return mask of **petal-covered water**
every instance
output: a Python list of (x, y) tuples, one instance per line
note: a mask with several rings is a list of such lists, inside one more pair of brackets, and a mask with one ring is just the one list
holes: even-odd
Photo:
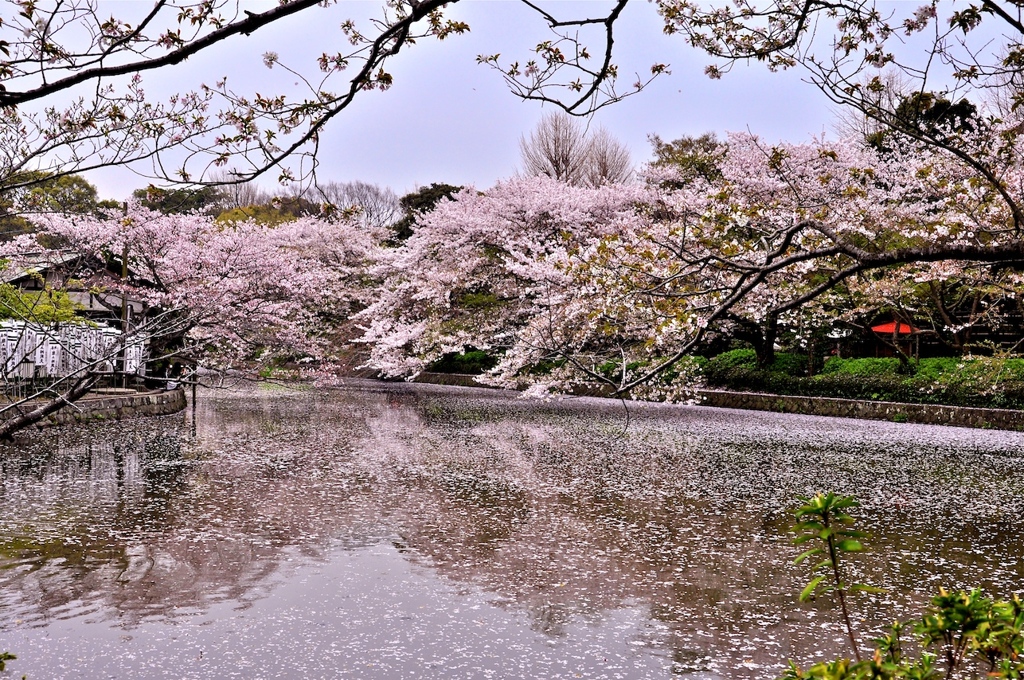
[(201, 393), (197, 409), (182, 416), (42, 432), (2, 448), (0, 468), (0, 649), (19, 656), (7, 666), (12, 677), (167, 678), (575, 678), (775, 678), (790, 657), (801, 663), (848, 653), (836, 611), (827, 600), (801, 605), (795, 597), (807, 579), (806, 567), (794, 567), (787, 509), (795, 496), (828, 489), (856, 495), (865, 505), (856, 513), (874, 538), (855, 564), (858, 579), (886, 588), (886, 593), (856, 602), (857, 625), (866, 635), (896, 617), (912, 617), (938, 587), (980, 586), (996, 596), (1024, 590), (1024, 481), (1020, 477), (1024, 434), (584, 399), (540, 403), (493, 391), (355, 382), (344, 389), (318, 392), (275, 389)]

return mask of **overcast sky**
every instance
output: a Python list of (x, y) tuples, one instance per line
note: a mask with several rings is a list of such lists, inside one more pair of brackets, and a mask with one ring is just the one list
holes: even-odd
[[(321, 143), (320, 179), (361, 180), (392, 187), (401, 194), (434, 181), (483, 187), (515, 173), (519, 160), (519, 140), (546, 112), (538, 103), (518, 101), (506, 88), (499, 74), (476, 63), (476, 55), (497, 53), (525, 62), (532, 46), (551, 35), (538, 16), (515, 0), (464, 0), (449, 10), (450, 16), (470, 23), (470, 34), (419, 44), (390, 62), (396, 85), (389, 91), (364, 93), (332, 122)], [(687, 46), (681, 36), (664, 36), (654, 5), (642, 1), (629, 4), (617, 27), (616, 57), (625, 83), (632, 82), (634, 72), (646, 73), (653, 62), (669, 63), (672, 73), (657, 80), (644, 92), (600, 111), (594, 119), (629, 146), (638, 165), (651, 156), (647, 136), (654, 133), (666, 140), (709, 132), (749, 130), (769, 140), (802, 141), (831, 131), (833, 115), (825, 98), (796, 71), (772, 74), (759, 65), (738, 68), (721, 80), (711, 81), (702, 72), (709, 58)], [(320, 52), (341, 50), (339, 24), (346, 15), (368, 15), (379, 5), (369, 0), (343, 0), (333, 9), (306, 11), (282, 24), (191, 60), (188, 64), (144, 79), (149, 95), (164, 95), (224, 76), (237, 88), (252, 87), (266, 95), (287, 75), (279, 68), (270, 73), (262, 63), (261, 54), (275, 50), (284, 62), (307, 70)], [(123, 170), (104, 170), (87, 176), (99, 187), (101, 196), (122, 199), (149, 181)], [(563, 1), (546, 4), (563, 14), (594, 14), (605, 9), (609, 3)]]

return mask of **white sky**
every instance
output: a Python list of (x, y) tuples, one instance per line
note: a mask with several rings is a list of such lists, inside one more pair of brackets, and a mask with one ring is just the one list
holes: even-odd
[[(519, 162), (519, 136), (529, 132), (545, 111), (538, 103), (518, 101), (506, 88), (499, 73), (476, 63), (476, 55), (498, 53), (522, 62), (529, 58), (530, 48), (551, 35), (539, 17), (516, 0), (464, 0), (448, 10), (451, 17), (468, 21), (471, 33), (416, 45), (393, 60), (388, 70), (396, 77), (391, 91), (364, 93), (332, 122), (321, 143), (320, 179), (361, 180), (393, 187), (400, 195), (434, 181), (483, 187), (514, 173)], [(617, 27), (616, 59), (625, 85), (656, 62), (670, 64), (672, 75), (660, 77), (646, 91), (598, 112), (596, 120), (630, 147), (638, 164), (651, 156), (647, 136), (654, 132), (666, 140), (713, 131), (720, 133), (747, 129), (771, 141), (803, 141), (829, 131), (833, 115), (825, 98), (812, 86), (800, 81), (800, 72), (770, 73), (760, 64), (738, 68), (717, 82), (702, 74), (709, 58), (687, 46), (681, 36), (665, 36), (653, 4), (640, 1), (628, 5)], [(144, 80), (149, 95), (164, 95), (223, 77), (242, 90), (246, 84), (267, 95), (288, 82), (282, 69), (267, 70), (260, 56), (268, 50), (279, 53), (283, 62), (310, 71), (316, 68), (313, 59), (322, 52), (344, 50), (339, 25), (346, 16), (366, 15), (377, 10), (379, 2), (367, 0), (342, 0), (334, 9), (305, 11), (281, 24), (202, 55), (171, 72), (147, 75)], [(101, 197), (122, 199), (149, 181), (123, 169), (92, 172), (87, 178), (99, 187)], [(609, 3), (562, 0), (545, 4), (561, 13), (594, 14)], [(120, 1), (107, 7), (128, 6)]]

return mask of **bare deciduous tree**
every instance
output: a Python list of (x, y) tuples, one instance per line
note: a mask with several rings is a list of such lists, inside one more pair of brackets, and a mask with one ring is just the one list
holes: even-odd
[(521, 136), (520, 147), (524, 175), (545, 176), (571, 184), (578, 184), (581, 179), (588, 150), (586, 131), (578, 121), (560, 113), (552, 113), (544, 116), (528, 138)]
[(330, 181), (318, 184), (308, 197), (319, 196), (322, 200), (341, 211), (357, 209), (359, 213), (358, 219), (369, 228), (385, 228), (395, 223), (403, 215), (398, 197), (392, 189), (361, 181), (341, 182)]
[(633, 174), (633, 164), (629, 150), (625, 145), (610, 134), (605, 128), (601, 127), (590, 137), (588, 161), (585, 171), (586, 183), (593, 186), (599, 186), (606, 183), (621, 183), (629, 180)]
[(560, 111), (544, 116), (528, 138), (522, 137), (520, 141), (523, 174), (529, 176), (547, 176), (567, 184), (598, 186), (604, 183), (615, 183), (627, 180), (632, 174), (632, 163), (628, 149), (602, 127), (591, 133), (577, 120)]
[[(914, 83), (899, 70), (889, 69), (878, 74), (878, 82), (870, 87), (870, 79), (865, 79), (861, 86), (864, 91), (864, 97), (874, 108), (895, 111), (903, 100), (913, 93)], [(867, 140), (875, 137), (887, 129), (885, 125), (877, 119), (867, 115), (859, 108), (835, 105), (833, 108), (835, 117), (832, 127), (840, 137), (858, 138)]]
[(269, 194), (254, 182), (235, 183), (235, 176), (229, 172), (219, 170), (212, 173), (209, 178), (211, 183), (218, 185), (219, 200), (218, 205), (223, 209), (228, 210), (236, 208), (244, 208), (268, 202), (270, 198)]

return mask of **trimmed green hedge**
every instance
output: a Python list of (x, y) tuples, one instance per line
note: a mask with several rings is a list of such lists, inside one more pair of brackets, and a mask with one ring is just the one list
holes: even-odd
[[(716, 377), (733, 369), (742, 368), (752, 370), (757, 370), (757, 360), (755, 351), (751, 349), (736, 349), (721, 354), (707, 361), (705, 371), (707, 375)], [(793, 376), (806, 376), (809, 362), (807, 356), (795, 353), (777, 352), (773, 363), (767, 370), (772, 373), (781, 373)]]
[(450, 374), (466, 374), (479, 375), (492, 368), (497, 364), (497, 358), (481, 350), (471, 350), (463, 353), (453, 353), (447, 354), (429, 366), (427, 370), (432, 372)]
[(755, 365), (740, 363), (731, 356), (719, 365), (732, 364), (730, 368), (710, 370), (717, 360), (710, 360), (705, 376), (709, 386), (744, 391), (752, 391), (801, 396), (811, 396), (979, 407), (1024, 409), (1024, 359), (975, 358), (971, 359), (950, 358), (924, 359), (913, 364), (914, 374), (898, 375), (899, 359), (829, 359), (819, 375), (808, 377), (778, 370), (759, 370)]

